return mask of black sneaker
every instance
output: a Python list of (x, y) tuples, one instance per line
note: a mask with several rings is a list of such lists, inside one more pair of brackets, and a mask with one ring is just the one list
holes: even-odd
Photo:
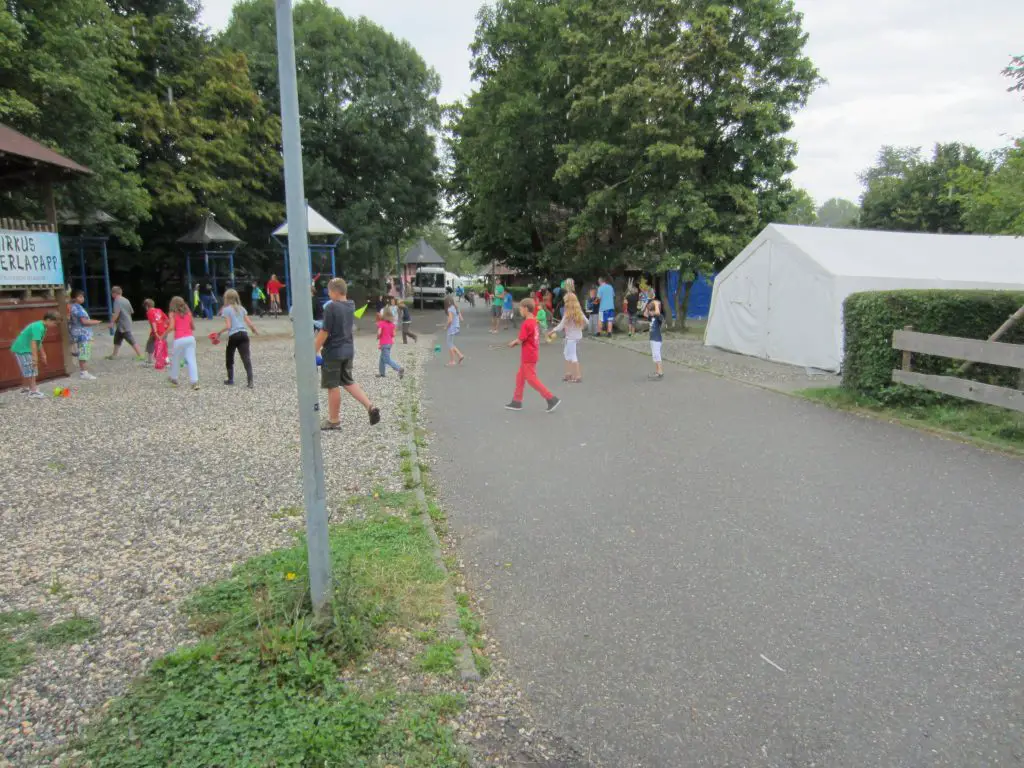
[(405, 373), (405, 369), (403, 368), (399, 370), (398, 375), (398, 376), (400, 380), (404, 378)]
[(247, 388), (252, 389), (254, 388), (254, 382), (251, 380), (250, 379), (247, 383)]
[(548, 405), (547, 410), (548, 413), (552, 413), (557, 409), (561, 402), (558, 397), (553, 397), (547, 401)]
[(513, 400), (504, 406), (508, 410), (517, 411), (521, 411), (523, 407), (522, 402)]
[(376, 407), (374, 407), (369, 410), (369, 420), (371, 427), (379, 423), (381, 419), (381, 415), (379, 409)]
[(222, 383), (227, 386), (233, 386), (235, 382), (231, 379), (227, 379)]
[(648, 380), (655, 381), (659, 381), (663, 379), (664, 375), (663, 373), (653, 373), (648, 375)]

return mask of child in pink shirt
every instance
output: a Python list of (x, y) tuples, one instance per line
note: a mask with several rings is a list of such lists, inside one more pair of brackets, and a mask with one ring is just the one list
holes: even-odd
[(378, 314), (377, 327), (377, 335), (380, 353), (378, 377), (383, 378), (388, 366), (396, 370), (400, 379), (404, 378), (404, 368), (392, 360), (390, 353), (394, 342), (395, 330), (394, 315), (387, 310)]

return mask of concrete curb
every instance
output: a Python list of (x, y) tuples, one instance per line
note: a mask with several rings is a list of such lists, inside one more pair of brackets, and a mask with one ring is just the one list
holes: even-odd
[[(410, 397), (406, 398), (405, 415), (409, 428), (408, 443), (411, 465), (411, 479), (420, 519), (433, 543), (433, 552), (435, 564), (445, 574), (445, 597), (446, 609), (444, 615), (444, 622), (450, 636), (461, 642), (456, 657), (459, 675), (463, 682), (479, 682), (481, 678), (474, 661), (470, 644), (460, 624), (456, 608), (456, 600), (451, 584), (450, 574), (444, 562), (441, 543), (430, 514), (419, 466), (418, 448), (415, 439), (416, 421), (410, 388)], [(415, 386), (415, 379), (409, 383)]]

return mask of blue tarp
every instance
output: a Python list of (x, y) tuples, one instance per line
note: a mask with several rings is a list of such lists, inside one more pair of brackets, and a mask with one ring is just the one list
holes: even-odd
[[(706, 319), (710, 311), (712, 288), (712, 282), (700, 273), (691, 288), (687, 314), (687, 319)], [(678, 270), (672, 270), (667, 273), (667, 295), (666, 300), (672, 312), (673, 320), (677, 319), (675, 311), (675, 297), (680, 288), (680, 274)]]

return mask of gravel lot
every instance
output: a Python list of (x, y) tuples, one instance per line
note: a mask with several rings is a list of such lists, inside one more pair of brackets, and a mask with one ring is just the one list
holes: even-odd
[[(37, 647), (35, 660), (2, 693), (0, 704), (0, 752), (15, 765), (44, 765), (84, 724), (87, 714), (122, 691), (150, 662), (193, 637), (176, 609), (180, 601), (199, 586), (226, 575), (234, 563), (285, 544), (303, 525), (292, 340), (281, 336), (253, 340), (256, 389), (222, 386), (224, 345), (215, 348), (203, 336), (216, 325), (198, 328), (201, 390), (171, 389), (164, 373), (145, 368), (129, 358), (103, 361), (111, 343), (108, 336), (98, 333), (92, 368), (98, 381), (61, 380), (78, 389), (71, 398), (31, 401), (16, 392), (0, 393), (0, 510), (5, 558), (0, 574), (0, 611), (36, 610), (47, 624), (77, 615), (99, 619), (101, 634), (83, 644), (51, 650)], [(405, 440), (398, 428), (402, 385), (394, 374), (377, 380), (375, 341), (366, 331), (357, 336), (356, 377), (382, 411), (383, 423), (371, 430), (362, 407), (347, 397), (343, 401), (343, 431), (323, 436), (329, 502), (336, 511), (348, 496), (380, 486), (396, 490), (402, 486), (399, 451)], [(396, 347), (395, 358), (403, 363), (430, 355), (430, 343)], [(260, 324), (265, 330), (291, 333), (287, 321)], [(240, 363), (236, 361), (236, 380), (245, 381)]]

